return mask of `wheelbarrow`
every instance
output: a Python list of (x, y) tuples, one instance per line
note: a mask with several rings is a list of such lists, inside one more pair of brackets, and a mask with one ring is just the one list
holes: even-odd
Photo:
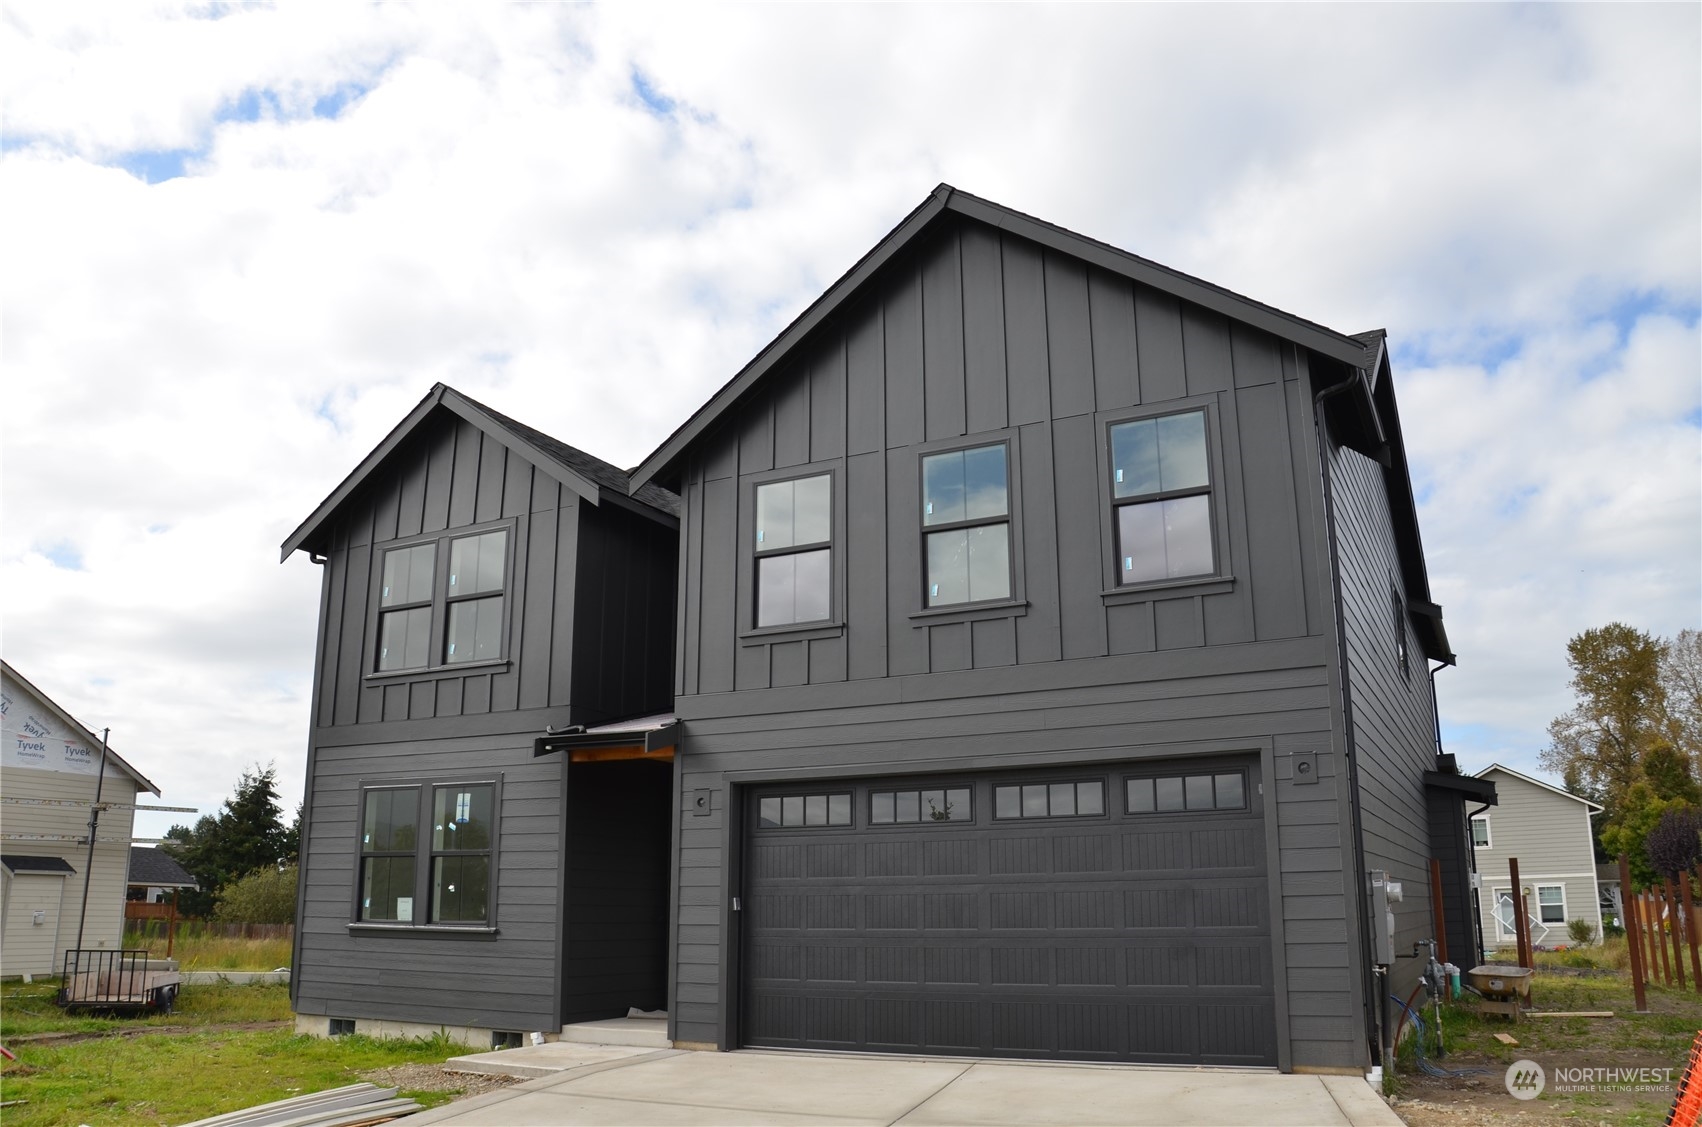
[(1521, 967), (1485, 965), (1473, 968), (1468, 972), (1469, 983), (1484, 999), (1479, 1008), (1482, 1012), (1505, 1014), (1517, 1021), (1522, 1008), (1528, 1004), (1533, 970)]

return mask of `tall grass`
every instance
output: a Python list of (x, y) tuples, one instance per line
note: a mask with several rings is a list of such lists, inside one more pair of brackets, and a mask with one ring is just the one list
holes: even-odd
[[(291, 965), (293, 927), (289, 925), (235, 925), (208, 924), (201, 921), (180, 921), (171, 948), (172, 956), (183, 970), (272, 970)], [(154, 957), (166, 957), (167, 937), (164, 920), (131, 921), (125, 937), (126, 947), (147, 947)], [(255, 934), (246, 937), (240, 933), (245, 929)]]

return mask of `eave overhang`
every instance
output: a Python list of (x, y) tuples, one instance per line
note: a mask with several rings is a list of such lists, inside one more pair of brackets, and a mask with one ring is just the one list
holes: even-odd
[(338, 511), (378, 469), (439, 408), (446, 410), (467, 422), (593, 506), (609, 501), (677, 528), (677, 518), (631, 498), (632, 490), (622, 491), (606, 488), (534, 443), (526, 441), (491, 410), (440, 382), (425, 397), (359, 464), (282, 544), (280, 560), (287, 560), (295, 550), (312, 550), (322, 533)]
[(1365, 345), (1345, 335), (1093, 239), (941, 184), (884, 238), (790, 324), (633, 471), (631, 487), (635, 490), (649, 482), (672, 483), (682, 454), (721, 417), (750, 394), (755, 385), (811, 333), (848, 302), (888, 263), (949, 213), (967, 217), (1038, 243), (1181, 299), (1267, 331), (1320, 354), (1356, 367), (1364, 364)]
[(1425, 771), (1423, 778), (1425, 787), (1449, 790), (1459, 793), (1464, 798), (1492, 806), (1499, 805), (1494, 782), (1473, 776), (1433, 771)]

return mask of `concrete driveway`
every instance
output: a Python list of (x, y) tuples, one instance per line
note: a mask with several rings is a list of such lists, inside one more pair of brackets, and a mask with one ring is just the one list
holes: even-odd
[(587, 1060), (507, 1089), (451, 1104), (408, 1118), (408, 1127), (442, 1124), (530, 1127), (534, 1125), (804, 1124), (939, 1125), (1014, 1127), (1037, 1125), (1246, 1125), (1250, 1127), (1402, 1127), (1402, 1122), (1360, 1078), (1283, 1075), (1272, 1072), (831, 1055), (746, 1050), (732, 1053), (628, 1050), (633, 1055)]

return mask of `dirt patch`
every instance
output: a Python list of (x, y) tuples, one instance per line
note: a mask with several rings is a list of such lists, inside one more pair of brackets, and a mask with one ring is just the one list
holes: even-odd
[(520, 1078), (451, 1071), (439, 1065), (407, 1064), (361, 1073), (360, 1079), (386, 1087), (395, 1087), (404, 1092), (438, 1092), (454, 1094), (459, 1098), (469, 1097), (500, 1089), (521, 1082)]
[(1580, 1127), (1592, 1124), (1620, 1124), (1642, 1111), (1649, 1122), (1660, 1123), (1673, 1100), (1672, 1087), (1642, 1092), (1627, 1084), (1599, 1085), (1595, 1091), (1563, 1091), (1561, 1070), (1612, 1067), (1618, 1069), (1671, 1069), (1672, 1059), (1658, 1054), (1619, 1049), (1605, 1060), (1601, 1049), (1533, 1052), (1531, 1056), (1546, 1072), (1547, 1089), (1534, 1100), (1514, 1100), (1505, 1087), (1506, 1066), (1470, 1051), (1450, 1055), (1444, 1063), (1453, 1070), (1474, 1067), (1488, 1069), (1488, 1075), (1440, 1078), (1421, 1075), (1402, 1076), (1403, 1095), (1394, 1102), (1394, 1110), (1412, 1127), (1463, 1127), (1467, 1124), (1483, 1124), (1487, 1127)]
[(290, 1021), (267, 1021), (205, 1025), (166, 1025), (144, 1026), (85, 1032), (49, 1032), (20, 1035), (8, 1038), (8, 1042), (14, 1044), (40, 1043), (59, 1045), (115, 1037), (131, 1037), (151, 1035), (181, 1035), (210, 1033), (271, 1031), (292, 1028)]

